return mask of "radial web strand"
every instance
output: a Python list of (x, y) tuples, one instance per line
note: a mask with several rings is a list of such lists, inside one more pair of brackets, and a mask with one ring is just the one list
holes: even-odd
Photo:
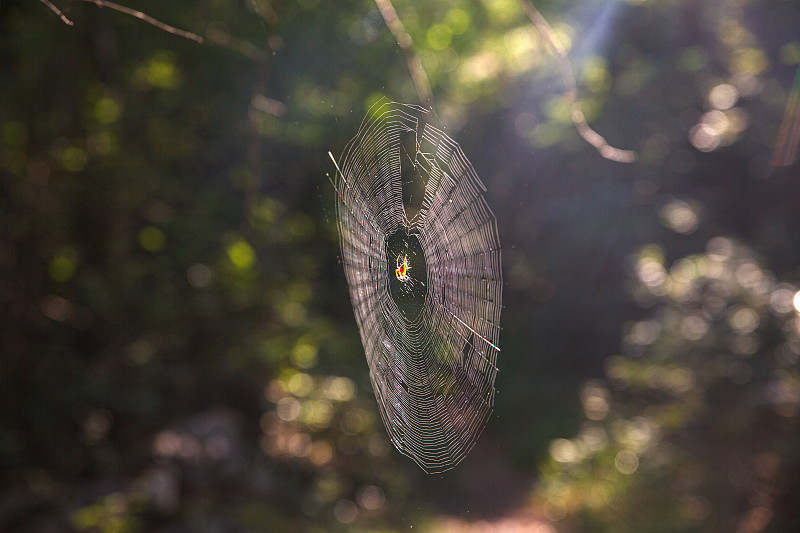
[(347, 144), (335, 181), (342, 259), (353, 307), (369, 367), (371, 382), (385, 427), (395, 447), (429, 473), (451, 469), (467, 455), (483, 429), (493, 407), (502, 291), (501, 253), (495, 217), (483, 197), (485, 188), (459, 146), (432, 123), (431, 114), (421, 107), (382, 101), (371, 108), (355, 137)]

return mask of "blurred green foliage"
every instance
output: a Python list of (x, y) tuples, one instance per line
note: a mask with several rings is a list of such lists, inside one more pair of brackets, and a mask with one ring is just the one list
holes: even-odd
[(378, 97), (413, 103), (417, 97), (402, 54), (372, 1), (276, 0), (168, 2), (133, 0), (124, 4), (206, 38), (201, 46), (119, 12), (82, 2), (59, 3), (75, 26), (67, 26), (40, 1), (5, 0), (0, 5), (0, 527), (9, 531), (403, 531), (481, 531), (515, 527), (543, 531), (790, 531), (798, 528), (798, 312), (790, 305), (800, 278), (800, 185), (798, 165), (780, 169), (768, 165), (800, 57), (797, 2), (712, 0), (537, 2), (570, 54), (584, 114), (612, 145), (638, 150), (639, 160), (628, 167), (603, 160), (579, 138), (570, 122), (555, 63), (515, 0), (394, 2), (433, 86), (435, 111), (480, 173), (498, 219), (507, 279), (495, 417), (469, 457), (454, 472), (428, 477), (393, 450), (380, 424), (340, 265), (327, 150), (338, 154)]
[(709, 530), (760, 531), (770, 524), (775, 531), (790, 530), (798, 517), (789, 504), (797, 490), (797, 410), (800, 403), (800, 375), (796, 369), (800, 350), (800, 292), (796, 286), (778, 282), (746, 246), (719, 236), (708, 242), (707, 252), (678, 259), (667, 269), (660, 249), (647, 247), (631, 260), (636, 276), (633, 297), (654, 314), (626, 325), (622, 345), (624, 353), (606, 359), (606, 381), (590, 380), (580, 392), (586, 420), (575, 438), (553, 440), (536, 495), (546, 514), (580, 531), (664, 531), (704, 531)]

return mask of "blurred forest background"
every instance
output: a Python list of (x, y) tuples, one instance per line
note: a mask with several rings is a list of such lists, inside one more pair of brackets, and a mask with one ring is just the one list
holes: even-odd
[(730, 532), (800, 530), (800, 296), (800, 165), (771, 165), (783, 117), (799, 93), (791, 88), (800, 62), (800, 4), (795, 0), (580, 0), (536, 2), (570, 54), (586, 118), (614, 146), (638, 151), (634, 164), (608, 162), (579, 137), (570, 121), (556, 62), (516, 0), (394, 0), (395, 8), (411, 37), (433, 88), (435, 110), (449, 135), (459, 142), (486, 185), (503, 244), (505, 290), (495, 412), (472, 453), (454, 470), (430, 477), (392, 447), (381, 425), (340, 263), (328, 150), (338, 156), (372, 103), (382, 97), (416, 104), (417, 96), (402, 53), (373, 2), (366, 0), (127, 0), (124, 5), (203, 37), (203, 43), (171, 34), (135, 17), (86, 2), (60, 1), (71, 27), (39, 0), (3, 0), (0, 11), (0, 531), (163, 532), (351, 531)]

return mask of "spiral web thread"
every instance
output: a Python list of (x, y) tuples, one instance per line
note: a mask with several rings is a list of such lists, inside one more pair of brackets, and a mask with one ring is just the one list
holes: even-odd
[[(482, 196), (486, 190), (459, 146), (440, 130), (430, 125), (430, 113), (421, 107), (382, 101), (372, 107), (355, 137), (347, 145), (335, 183), (342, 258), (353, 307), (370, 371), (370, 377), (385, 427), (395, 447), (429, 473), (445, 471), (455, 466), (467, 455), (480, 434), (493, 408), (501, 303), (501, 253), (495, 217)], [(417, 237), (427, 269), (426, 280), (408, 284), (407, 295), (420, 297), (421, 307), (416, 317), (407, 315), (397, 305), (406, 295), (389, 291), (396, 264), (386, 251), (387, 238), (399, 231)], [(403, 198), (403, 181), (410, 171), (426, 184), (419, 210), (409, 220)], [(401, 140), (402, 135), (415, 140), (410, 153)], [(411, 260), (411, 272), (420, 261), (418, 257)]]

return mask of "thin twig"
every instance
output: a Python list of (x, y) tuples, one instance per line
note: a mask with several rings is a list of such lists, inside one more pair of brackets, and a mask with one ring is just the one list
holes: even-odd
[(594, 131), (588, 124), (577, 100), (577, 92), (575, 80), (571, 65), (562, 46), (557, 40), (555, 33), (549, 24), (529, 0), (519, 0), (524, 11), (544, 40), (557, 60), (563, 83), (565, 88), (564, 97), (570, 108), (570, 118), (582, 138), (596, 149), (601, 156), (607, 159), (619, 162), (630, 163), (636, 160), (636, 152), (620, 149), (610, 146), (603, 136)]
[(433, 101), (433, 97), (431, 87), (427, 75), (417, 54), (414, 48), (412, 39), (405, 29), (396, 12), (393, 5), (390, 0), (375, 0), (375, 3), (379, 10), (388, 28), (395, 38), (399, 46), (403, 50), (408, 68), (416, 89), (421, 105), (428, 108), (432, 107)]
[(58, 16), (65, 24), (69, 26), (73, 26), (74, 22), (67, 18), (65, 14), (56, 6), (49, 0), (39, 0)]
[(105, 7), (134, 17), (144, 21), (160, 29), (169, 33), (201, 43), (204, 41), (202, 37), (194, 33), (171, 26), (156, 19), (142, 12), (115, 3), (107, 0), (72, 0), (75, 1), (80, 1), (94, 4), (101, 8)]
[(206, 40), (210, 43), (235, 52), (254, 61), (260, 61), (268, 54), (264, 50), (252, 43), (234, 36), (227, 32), (216, 27), (209, 26), (204, 33)]

